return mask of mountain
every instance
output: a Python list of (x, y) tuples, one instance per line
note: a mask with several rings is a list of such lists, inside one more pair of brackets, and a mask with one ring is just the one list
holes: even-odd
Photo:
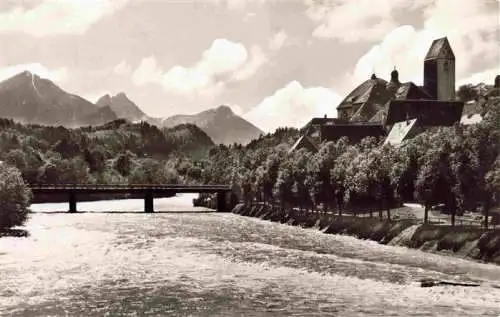
[(230, 145), (228, 144), (238, 143), (245, 144), (263, 134), (262, 131), (249, 122), (233, 113), (231, 109), (227, 106), (223, 105), (216, 108), (207, 110), (194, 115), (176, 115), (163, 120), (161, 123), (164, 127), (173, 127), (180, 124), (193, 124), (201, 128), (215, 143)]
[(133, 102), (122, 92), (115, 96), (111, 96), (107, 94), (103, 96), (97, 101), (96, 106), (102, 107), (109, 106), (112, 111), (120, 118), (123, 118), (132, 121), (147, 120), (146, 114)]
[(1, 82), (0, 83), (0, 117), (11, 118), (21, 122), (38, 124), (51, 125), (77, 126), (82, 125), (94, 125), (117, 119), (116, 114), (108, 107), (101, 108), (90, 102), (76, 95), (66, 92), (49, 80), (40, 77), (27, 71), (25, 71)]

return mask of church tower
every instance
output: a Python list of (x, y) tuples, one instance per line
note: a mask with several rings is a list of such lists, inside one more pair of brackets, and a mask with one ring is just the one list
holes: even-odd
[(455, 101), (455, 57), (450, 45), (446, 37), (434, 40), (424, 60), (424, 87), (431, 96), (436, 100), (451, 101)]

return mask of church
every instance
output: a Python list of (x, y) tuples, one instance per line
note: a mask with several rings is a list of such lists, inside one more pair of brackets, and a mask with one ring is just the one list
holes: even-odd
[(398, 144), (430, 127), (443, 126), (451, 126), (461, 120), (464, 103), (455, 99), (455, 56), (447, 38), (445, 37), (433, 41), (425, 57), (423, 64), (423, 87), (411, 82), (400, 82), (398, 72), (395, 68), (391, 73), (389, 82), (373, 74), (370, 78), (359, 85), (341, 101), (337, 108), (337, 118), (314, 118), (304, 127), (304, 134), (294, 145), (291, 150), (303, 147), (314, 150), (319, 143), (326, 141), (335, 141), (344, 136), (352, 143), (356, 143), (367, 137), (385, 138), (385, 143)]

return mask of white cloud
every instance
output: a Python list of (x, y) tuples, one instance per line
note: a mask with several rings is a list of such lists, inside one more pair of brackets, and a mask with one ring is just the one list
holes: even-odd
[(84, 34), (90, 26), (105, 16), (111, 14), (125, 5), (130, 0), (44, 0), (42, 3), (29, 10), (25, 10), (22, 6), (18, 6), (9, 11), (4, 12), (0, 12), (0, 32), (22, 32), (36, 37), (40, 37), (57, 34)]
[(235, 72), (233, 78), (237, 80), (244, 80), (249, 78), (255, 74), (268, 60), (261, 48), (257, 46), (253, 46), (251, 50), (251, 57), (249, 61), (242, 67)]
[(461, 85), (468, 84), (473, 84), (484, 83), (488, 85), (492, 85), (494, 84), (494, 80), (496, 75), (500, 75), (500, 67), (495, 68), (479, 72), (474, 73), (457, 81), (457, 88)]
[(2, 81), (18, 74), (24, 71), (28, 71), (41, 77), (56, 82), (63, 82), (67, 77), (67, 68), (63, 67), (55, 69), (50, 69), (43, 65), (39, 63), (31, 63), (27, 64), (12, 65), (0, 69), (0, 81)]
[(165, 89), (179, 93), (190, 93), (194, 92), (205, 93), (212, 93), (219, 90), (223, 84), (224, 78), (233, 72), (242, 68), (249, 57), (244, 45), (240, 43), (235, 43), (225, 39), (216, 39), (212, 44), (210, 48), (203, 52), (201, 60), (196, 63), (193, 67), (189, 68), (178, 65), (173, 67), (163, 75), (162, 84)]
[(131, 71), (131, 66), (124, 60), (123, 60), (113, 68), (114, 73), (118, 74), (119, 75), (125, 75), (130, 73)]
[(212, 0), (212, 2), (218, 5), (223, 5), (227, 6), (227, 8), (234, 10), (240, 10), (245, 9), (245, 8), (248, 4), (253, 3), (260, 5), (266, 2), (266, 0)]
[(288, 34), (283, 30), (281, 30), (273, 35), (269, 42), (269, 48), (272, 50), (277, 50), (281, 48), (285, 43), (288, 38)]
[(307, 13), (310, 18), (317, 23), (312, 35), (321, 38), (331, 38), (340, 40), (346, 42), (369, 41), (378, 40), (385, 34), (397, 25), (392, 15), (397, 9), (414, 9), (425, 5), (433, 0), (426, 0), (413, 1), (403, 0), (377, 0), (376, 2), (372, 0), (325, 0), (321, 1), (313, 0), (306, 0), (309, 6)]
[(208, 49), (203, 52), (200, 60), (191, 67), (177, 65), (164, 72), (158, 66), (155, 58), (151, 57), (145, 58), (134, 72), (132, 78), (137, 85), (144, 85), (148, 83), (157, 83), (162, 85), (166, 90), (180, 94), (190, 94), (195, 93), (207, 95), (216, 95), (223, 89), (228, 82), (245, 80), (254, 75), (259, 68), (268, 60), (262, 50), (257, 46), (252, 47), (250, 55), (243, 44), (232, 42), (226, 39), (216, 39)]
[(135, 84), (139, 86), (144, 85), (148, 83), (159, 81), (161, 77), (161, 71), (162, 70), (158, 69), (156, 58), (154, 56), (150, 56), (142, 59), (140, 64), (137, 68), (132, 75), (132, 79)]
[[(456, 58), (456, 75), (458, 79), (470, 76), (472, 62), (480, 59), (483, 63), (490, 64), (494, 67), (499, 64), (498, 39), (498, 12), (488, 6), (492, 4), (485, 1), (473, 1), (441, 0), (423, 10), (425, 19), (423, 28), (417, 30), (412, 26), (406, 25), (397, 27), (387, 34), (380, 43), (374, 46), (357, 61), (352, 78), (354, 80), (353, 84), (368, 79), (373, 71), (381, 77), (388, 77), (391, 70), (396, 66), (403, 81), (413, 81), (418, 84), (422, 84), (423, 78), (423, 61), (433, 39), (447, 36)], [(484, 80), (492, 82), (493, 78)]]
[(266, 132), (273, 132), (276, 128), (287, 126), (300, 128), (306, 124), (312, 117), (323, 116), (326, 114), (330, 117), (336, 117), (336, 107), (340, 101), (340, 96), (332, 90), (322, 87), (314, 87), (306, 88), (296, 81), (292, 81), (284, 87), (278, 90), (272, 95), (267, 97), (258, 105), (242, 116)]

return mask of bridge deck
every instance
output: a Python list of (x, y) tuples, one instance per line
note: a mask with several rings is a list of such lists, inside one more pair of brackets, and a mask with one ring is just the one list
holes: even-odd
[(125, 185), (119, 184), (113, 185), (97, 184), (28, 184), (34, 194), (39, 194), (62, 193), (66, 192), (79, 193), (144, 193), (148, 192), (151, 193), (207, 193), (226, 192), (230, 191), (230, 187), (226, 185), (191, 185), (169, 184), (163, 185), (137, 184)]

